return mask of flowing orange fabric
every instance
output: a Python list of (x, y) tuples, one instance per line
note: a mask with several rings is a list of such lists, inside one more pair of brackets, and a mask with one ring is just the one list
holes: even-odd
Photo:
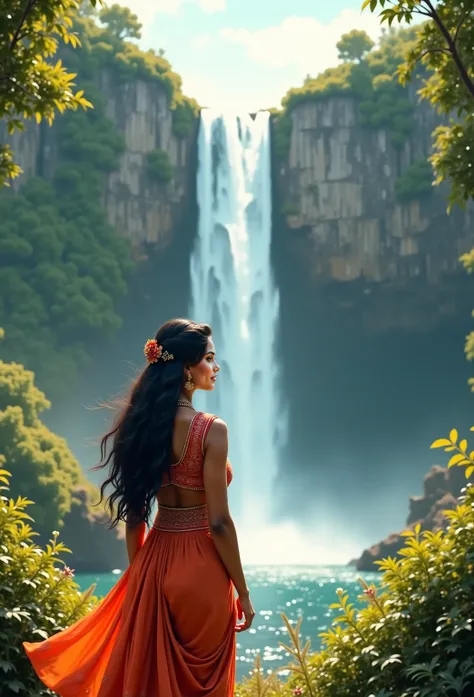
[(45, 685), (63, 697), (231, 697), (234, 693), (235, 667), (235, 632), (236, 612), (233, 586), (221, 561), (208, 531), (206, 506), (193, 509), (168, 509), (160, 507), (155, 524), (131, 566), (97, 608), (82, 620), (44, 642), (23, 644), (37, 674)]

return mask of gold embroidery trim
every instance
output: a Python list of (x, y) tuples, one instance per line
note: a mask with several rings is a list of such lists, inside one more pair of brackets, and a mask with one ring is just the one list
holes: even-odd
[(159, 506), (158, 512), (153, 525), (154, 529), (158, 530), (176, 532), (184, 532), (198, 530), (208, 530), (209, 528), (207, 509), (205, 505), (186, 508), (172, 508)]

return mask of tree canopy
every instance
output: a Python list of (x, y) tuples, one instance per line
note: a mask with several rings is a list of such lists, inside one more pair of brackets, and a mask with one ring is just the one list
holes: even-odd
[[(0, 119), (4, 119), (10, 132), (24, 129), (24, 120), (35, 118), (38, 122), (45, 118), (51, 125), (57, 111), (63, 112), (69, 109), (88, 108), (92, 106), (85, 96), (83, 90), (75, 90), (75, 75), (68, 70), (61, 60), (53, 60), (60, 46), (68, 45), (75, 47), (79, 45), (77, 35), (72, 31), (73, 17), (80, 5), (79, 0), (36, 0), (32, 3), (21, 0), (0, 0)], [(9, 144), (0, 144), (0, 186), (8, 183), (9, 179), (16, 177), (22, 171), (14, 162)], [(89, 0), (94, 7), (97, 0)]]
[(137, 15), (132, 12), (129, 8), (121, 6), (117, 4), (113, 4), (112, 6), (103, 8), (99, 13), (99, 18), (102, 23), (107, 26), (111, 33), (115, 35), (119, 40), (132, 39), (140, 39), (142, 26), (138, 19)]
[(365, 31), (353, 30), (352, 31), (342, 36), (336, 46), (338, 50), (338, 56), (340, 60), (347, 61), (355, 61), (360, 62), (364, 57), (375, 45), (375, 44)]
[(12, 487), (12, 491), (15, 496), (35, 497), (35, 503), (32, 509), (40, 534), (50, 535), (53, 530), (60, 529), (65, 515), (71, 510), (73, 489), (80, 485), (92, 489), (82, 474), (80, 467), (69, 449), (65, 440), (50, 431), (40, 420), (40, 414), (51, 405), (43, 393), (35, 386), (33, 373), (17, 363), (8, 363), (0, 360), (0, 454), (5, 458), (14, 475)]
[[(5, 195), (0, 198), (0, 217), (3, 222), (0, 240), (0, 258), (3, 268), (0, 277), (0, 311), (6, 332), (3, 353), (6, 358), (20, 361), (39, 373), (41, 384), (56, 392), (71, 386), (78, 370), (87, 360), (89, 345), (102, 336), (111, 338), (121, 323), (116, 311), (116, 301), (127, 292), (126, 278), (131, 268), (127, 241), (116, 234), (107, 221), (98, 199), (90, 198), (94, 191), (89, 177), (81, 178), (80, 159), (76, 165), (65, 164), (57, 170), (54, 184), (38, 178), (30, 179), (19, 195)], [(74, 153), (74, 132), (71, 128), (71, 153)], [(86, 140), (80, 143), (81, 148), (89, 145)]]

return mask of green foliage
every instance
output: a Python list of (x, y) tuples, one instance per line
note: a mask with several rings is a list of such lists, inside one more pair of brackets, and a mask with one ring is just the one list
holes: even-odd
[(257, 653), (254, 669), (249, 677), (244, 678), (243, 681), (235, 686), (234, 697), (276, 697), (278, 694), (284, 696), (289, 694), (282, 681), (274, 674), (265, 675), (261, 663), (260, 657)]
[[(85, 616), (96, 605), (96, 599), (92, 597), (94, 586), (82, 593), (73, 579), (73, 573), (60, 558), (69, 551), (58, 539), (58, 533), (54, 532), (49, 543), (43, 548), (34, 543), (35, 533), (28, 522), (33, 520), (27, 512), (32, 503), (27, 497), (8, 498), (10, 475), (6, 470), (0, 469), (0, 487), (2, 494), (0, 501), (0, 649), (1, 697), (12, 697), (19, 694), (23, 697), (40, 697), (51, 694), (37, 678), (21, 645), (22, 641), (34, 642), (44, 640)], [(4, 458), (0, 456), (0, 467), (4, 464)]]
[(173, 167), (170, 161), (168, 153), (163, 150), (159, 149), (149, 153), (147, 159), (148, 173), (151, 179), (159, 183), (165, 184), (172, 180), (173, 174)]
[[(0, 233), (0, 315), (7, 334), (3, 348), (5, 358), (19, 361), (34, 370), (41, 386), (56, 394), (70, 388), (77, 372), (88, 359), (88, 347), (99, 340), (112, 338), (120, 323), (116, 308), (127, 289), (127, 279), (133, 269), (129, 243), (109, 225), (103, 205), (103, 190), (106, 176), (118, 168), (120, 156), (124, 149), (124, 139), (108, 116), (106, 99), (97, 85), (98, 75), (106, 69), (115, 83), (131, 82), (139, 78), (160, 83), (167, 93), (173, 113), (173, 130), (178, 137), (185, 137), (192, 127), (198, 112), (198, 104), (182, 95), (180, 79), (162, 53), (144, 52), (123, 37), (139, 36), (140, 26), (137, 19), (128, 9), (115, 5), (98, 12), (102, 27), (91, 16), (86, 3), (74, 20), (72, 29), (81, 45), (73, 51), (69, 45), (61, 49), (60, 56), (94, 106), (93, 110), (68, 112), (56, 121), (55, 159), (58, 163), (51, 179), (30, 179), (17, 197), (4, 192), (0, 197), (1, 228)], [(161, 182), (169, 181), (173, 172), (166, 153), (159, 151), (150, 155), (150, 175)]]
[[(24, 128), (23, 119), (35, 118), (39, 122), (44, 119), (51, 124), (57, 111), (86, 109), (92, 106), (84, 96), (83, 90), (75, 91), (74, 74), (68, 72), (61, 60), (53, 60), (61, 45), (79, 46), (79, 40), (72, 30), (72, 18), (79, 6), (78, 0), (38, 0), (26, 3), (22, 0), (0, 0), (0, 119), (5, 119), (10, 133)], [(22, 170), (13, 162), (11, 150), (5, 145), (0, 145), (0, 186), (8, 184), (8, 180), (18, 176)], [(97, 0), (90, 0), (93, 6)]]
[[(7, 335), (3, 347), (5, 358), (19, 361), (35, 371), (41, 385), (56, 393), (70, 389), (78, 369), (88, 361), (88, 347), (99, 339), (113, 337), (121, 321), (115, 308), (127, 290), (127, 278), (133, 269), (129, 243), (109, 225), (102, 201), (104, 177), (117, 168), (124, 145), (123, 137), (106, 114), (106, 103), (94, 81), (101, 61), (83, 34), (81, 48), (65, 53), (64, 59), (75, 70), (82, 85), (94, 103), (94, 110), (64, 114), (57, 122), (56, 135), (58, 165), (51, 180), (31, 178), (17, 196), (4, 191), (0, 196), (0, 214), (3, 224), (0, 233), (0, 263), (3, 268), (0, 278), (0, 312)], [(85, 20), (77, 18), (78, 27), (83, 29)]]
[(114, 3), (111, 7), (103, 7), (99, 13), (99, 19), (110, 31), (118, 40), (130, 39), (140, 39), (142, 26), (138, 19), (137, 15), (133, 13), (130, 9)]
[(468, 201), (474, 199), (474, 111), (464, 117), (462, 123), (452, 123), (448, 126), (439, 126), (434, 132), (434, 152), (430, 159), (436, 176), (435, 183), (439, 184), (445, 181), (449, 181), (451, 185), (450, 198), (450, 209), (456, 202), (462, 206)]
[(471, 3), (464, 0), (441, 0), (437, 4), (410, 0), (402, 0), (394, 4), (387, 4), (385, 0), (366, 0), (364, 7), (369, 6), (373, 12), (381, 8), (381, 21), (390, 25), (395, 21), (411, 22), (416, 14), (428, 18), (416, 32), (413, 44), (397, 71), (400, 82), (405, 85), (415, 74), (420, 63), (424, 68), (423, 81), (420, 96), (428, 101), (442, 114), (449, 117), (449, 125), (438, 128), (435, 132), (435, 150), (431, 159), (435, 171), (436, 183), (449, 179), (451, 183), (450, 205), (463, 204), (474, 196), (474, 167), (472, 153), (474, 126), (473, 112), (474, 100), (474, 74), (472, 68), (472, 48), (474, 41), (474, 16)]
[[(378, 50), (369, 50), (370, 39), (362, 32), (352, 32), (342, 37), (340, 43), (340, 51), (345, 51), (346, 61), (337, 66), (328, 69), (314, 78), (308, 77), (302, 87), (290, 89), (282, 101), (282, 111), (276, 117), (275, 133), (278, 157), (287, 158), (291, 134), (291, 111), (299, 104), (327, 99), (330, 96), (353, 96), (359, 101), (360, 123), (370, 128), (383, 128), (387, 130), (393, 143), (397, 146), (401, 146), (413, 129), (413, 105), (408, 98), (406, 91), (397, 81), (396, 72), (410, 48), (415, 36), (414, 30), (406, 29), (398, 32), (391, 31), (382, 36)], [(355, 46), (359, 47), (360, 58), (355, 55)], [(366, 47), (361, 55), (362, 46)]]
[(196, 100), (178, 94), (175, 98), (175, 102), (172, 117), (173, 115), (173, 133), (178, 138), (185, 138), (191, 133), (199, 113), (200, 108)]
[[(473, 273), (474, 269), (474, 249), (471, 249), (468, 253), (464, 254), (460, 259), (466, 270), (469, 274)], [(465, 349), (465, 353), (468, 360), (473, 361), (474, 359), (474, 331), (472, 331), (466, 336)], [(474, 378), (471, 378), (467, 381), (474, 393)], [(474, 318), (474, 310), (472, 315)]]
[(173, 114), (173, 132), (178, 137), (186, 137), (199, 113), (199, 104), (193, 99), (182, 94), (182, 81), (180, 76), (172, 70), (172, 66), (164, 56), (164, 52), (151, 50), (143, 51), (134, 43), (122, 38), (140, 32), (141, 26), (131, 12), (124, 8), (114, 10), (116, 4), (107, 10), (103, 10), (98, 14), (106, 26), (100, 27), (89, 17), (76, 17), (75, 27), (80, 38), (82, 47), (78, 57), (79, 62), (87, 59), (89, 78), (93, 77), (101, 67), (111, 67), (116, 80), (120, 83), (132, 82), (138, 79), (160, 83), (166, 91)]
[(4, 456), (14, 469), (14, 496), (28, 496), (35, 492), (35, 503), (32, 509), (39, 531), (43, 535), (50, 535), (52, 530), (61, 528), (66, 514), (71, 510), (73, 490), (81, 485), (92, 492), (92, 488), (83, 476), (79, 465), (69, 449), (65, 440), (53, 433), (41, 422), (39, 415), (51, 405), (43, 393), (34, 385), (34, 374), (19, 364), (0, 361), (0, 454)]
[[(300, 622), (294, 627), (283, 614), (291, 645), (283, 646), (290, 656), (290, 678), (284, 687), (255, 676), (243, 683), (236, 693), (240, 697), (275, 696), (336, 697), (468, 697), (474, 693), (474, 494), (474, 487), (468, 483), (456, 510), (445, 512), (450, 524), (446, 532), (421, 531), (420, 526), (405, 534), (408, 542), (398, 558), (389, 558), (377, 563), (383, 573), (379, 585), (368, 585), (361, 578), (363, 608), (358, 611), (343, 588), (337, 590), (337, 600), (331, 607), (336, 613), (332, 628), (322, 634), (323, 646), (321, 651), (311, 654), (309, 643), (302, 645), (300, 635)], [(467, 441), (453, 428), (448, 437), (434, 442), (432, 448), (443, 448), (451, 455), (447, 466), (464, 466), (467, 479), (474, 473), (474, 452), (469, 452)]]
[(37, 372), (41, 383), (56, 391), (70, 387), (78, 369), (88, 358), (88, 345), (101, 336), (111, 337), (120, 325), (120, 319), (115, 309), (116, 303), (126, 292), (126, 278), (131, 269), (128, 244), (107, 222), (105, 212), (101, 206), (98, 172), (90, 169), (84, 160), (95, 158), (103, 163), (111, 154), (104, 141), (97, 143), (97, 149), (93, 153), (93, 140), (88, 140), (86, 128), (83, 141), (75, 138), (77, 125), (73, 116), (73, 121), (64, 124), (65, 134), (64, 143), (75, 163), (66, 161), (57, 169), (54, 182), (32, 177), (18, 195), (4, 193), (0, 198), (0, 217), (3, 222), (0, 234), (0, 261), (3, 268), (0, 277), (0, 312), (6, 333), (2, 354), (8, 359), (20, 361)]
[(352, 30), (351, 32), (344, 34), (336, 45), (338, 52), (338, 59), (345, 61), (355, 61), (360, 62), (369, 51), (373, 48), (375, 44), (365, 31), (357, 30)]
[(395, 187), (397, 199), (403, 203), (422, 198), (433, 191), (433, 173), (431, 165), (426, 160), (422, 159), (407, 167), (400, 177), (396, 180)]

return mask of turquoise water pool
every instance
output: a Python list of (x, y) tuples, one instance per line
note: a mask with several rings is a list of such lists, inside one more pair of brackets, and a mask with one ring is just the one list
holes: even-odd
[[(331, 622), (332, 612), (327, 608), (337, 599), (336, 589), (340, 587), (348, 590), (355, 601), (360, 592), (359, 574), (349, 567), (304, 566), (298, 567), (272, 566), (252, 566), (246, 568), (246, 575), (251, 591), (256, 613), (254, 624), (250, 630), (238, 636), (237, 657), (237, 673), (239, 679), (251, 670), (256, 654), (260, 654), (264, 668), (268, 670), (274, 670), (286, 664), (289, 659), (278, 642), (288, 640), (281, 616), (282, 611), (294, 622), (303, 616), (302, 633), (305, 639), (310, 639), (314, 649), (320, 645), (319, 633), (327, 629)], [(103, 597), (121, 577), (119, 573), (96, 575), (77, 575), (76, 580), (84, 590), (93, 583), (97, 584), (96, 594)], [(378, 579), (377, 574), (364, 574), (364, 580), (369, 581)]]

